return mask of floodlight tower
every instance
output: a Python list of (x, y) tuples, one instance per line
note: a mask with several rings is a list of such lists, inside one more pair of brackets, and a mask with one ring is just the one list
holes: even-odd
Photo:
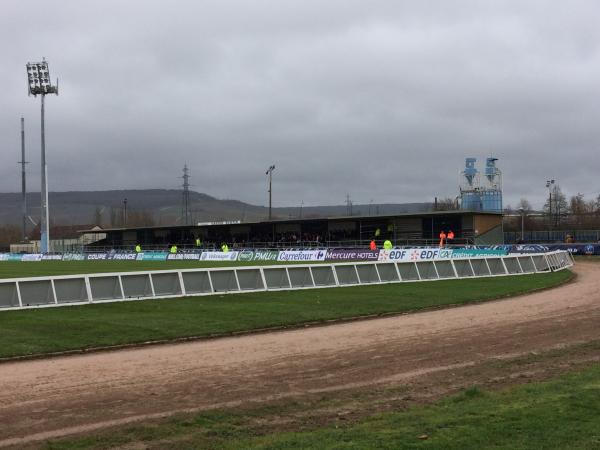
[(268, 219), (271, 220), (272, 218), (272, 173), (275, 169), (275, 165), (271, 165), (267, 170), (265, 174), (269, 176), (269, 187), (268, 191), (269, 195), (269, 212)]
[(49, 241), (50, 243), (49, 228), (48, 197), (47, 172), (45, 149), (45, 125), (44, 121), (45, 115), (45, 96), (48, 94), (54, 94), (58, 95), (58, 79), (55, 87), (51, 85), (48, 64), (43, 58), (42, 62), (30, 63), (26, 64), (28, 80), (28, 94), (35, 96), (40, 95), (41, 99), (41, 223), (41, 252), (46, 254), (49, 250)]

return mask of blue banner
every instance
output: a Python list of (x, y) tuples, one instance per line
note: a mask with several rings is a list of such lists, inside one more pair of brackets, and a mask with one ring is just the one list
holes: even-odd
[(510, 253), (536, 253), (560, 250), (565, 250), (575, 255), (600, 255), (600, 244), (522, 244), (518, 244), (511, 247)]

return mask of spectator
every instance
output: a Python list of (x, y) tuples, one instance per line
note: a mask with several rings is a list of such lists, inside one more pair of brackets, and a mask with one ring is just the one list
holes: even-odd
[(447, 236), (443, 229), (439, 235), (440, 240), (439, 243), (439, 247), (442, 248), (444, 247)]

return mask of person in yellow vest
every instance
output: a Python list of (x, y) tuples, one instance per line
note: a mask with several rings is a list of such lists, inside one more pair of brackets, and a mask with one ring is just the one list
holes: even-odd
[(385, 240), (383, 246), (384, 249), (387, 250), (391, 250), (393, 247), (392, 242), (389, 240)]
[(375, 231), (375, 237), (379, 237), (381, 233), (380, 227), (379, 229), (378, 227)]
[(176, 245), (172, 245), (170, 248), (170, 253), (172, 254), (176, 254), (177, 252), (177, 247)]
[(223, 243), (221, 249), (222, 247), (222, 251), (223, 253), (227, 253), (229, 252), (229, 248), (227, 244), (225, 243)]
[(201, 246), (201, 242), (200, 238), (196, 238), (195, 241), (195, 243), (196, 247), (200, 247)]
[(137, 253), (141, 253), (142, 249), (140, 244), (136, 244), (135, 248), (135, 252)]
[(439, 247), (442, 248), (444, 247), (445, 241), (447, 237), (446, 233), (442, 230), (439, 235), (440, 240), (439, 243)]

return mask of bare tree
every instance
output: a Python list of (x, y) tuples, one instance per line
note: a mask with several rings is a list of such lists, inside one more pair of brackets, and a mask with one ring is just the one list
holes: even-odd
[(544, 206), (544, 212), (548, 215), (550, 224), (557, 227), (560, 223), (561, 216), (568, 212), (568, 204), (566, 198), (558, 184), (554, 184), (551, 190), (551, 194), (549, 198), (546, 202)]
[(98, 205), (95, 209), (94, 213), (93, 224), (98, 226), (102, 226), (102, 210)]
[(457, 200), (449, 197), (448, 198), (440, 199), (437, 202), (437, 211), (443, 211), (458, 210), (459, 208)]
[(21, 231), (19, 226), (15, 225), (0, 225), (0, 249), (7, 250), (9, 249), (10, 244), (18, 243), (21, 239)]
[(531, 205), (529, 201), (527, 199), (523, 198), (522, 197), (517, 205), (517, 210), (522, 210), (527, 213), (533, 210)]
[(145, 210), (135, 210), (128, 212), (128, 226), (155, 226), (155, 220), (153, 215), (150, 211), (143, 209)]
[(588, 209), (588, 205), (584, 199), (584, 194), (579, 193), (576, 195), (571, 197), (569, 203), (569, 210), (571, 214), (577, 215), (581, 215), (590, 212)]

